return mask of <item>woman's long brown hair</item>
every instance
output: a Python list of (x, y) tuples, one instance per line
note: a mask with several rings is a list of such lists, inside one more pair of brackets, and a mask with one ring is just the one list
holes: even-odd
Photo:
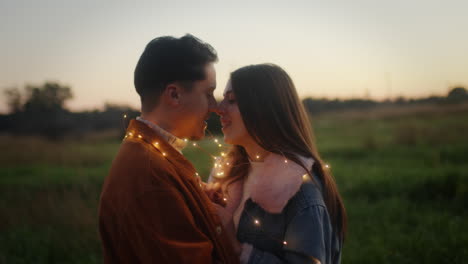
[[(298, 156), (311, 157), (315, 160), (312, 170), (319, 178), (323, 186), (323, 197), (334, 229), (343, 241), (347, 230), (347, 217), (343, 202), (334, 179), (329, 171), (324, 168), (324, 163), (319, 155), (315, 144), (310, 120), (306, 111), (298, 96), (294, 85), (288, 74), (281, 67), (271, 64), (260, 64), (243, 67), (231, 73), (231, 84), (245, 127), (250, 135), (263, 149), (283, 156), (295, 162), (308, 170), (300, 160)], [(250, 167), (248, 155), (242, 146), (234, 145), (228, 154), (232, 168), (221, 181), (225, 187), (233, 182), (246, 177)]]

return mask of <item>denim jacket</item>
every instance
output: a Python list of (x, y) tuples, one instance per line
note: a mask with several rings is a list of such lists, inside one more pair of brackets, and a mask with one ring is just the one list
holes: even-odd
[[(252, 245), (252, 250), (248, 260), (248, 264), (301, 263), (313, 263), (314, 258), (324, 264), (335, 264), (340, 262), (342, 243), (334, 231), (320, 190), (314, 182), (310, 181), (302, 184), (299, 190), (288, 203), (281, 213), (275, 214), (266, 211), (250, 199), (246, 201), (238, 226), (237, 237), (240, 242)], [(317, 183), (318, 178), (314, 177)]]
[[(253, 162), (249, 173), (250, 183), (245, 180), (235, 182), (228, 186), (228, 200), (226, 210), (230, 212), (237, 223), (237, 238), (242, 244), (241, 263), (257, 264), (292, 263), (312, 263), (333, 264), (340, 263), (342, 243), (333, 227), (323, 199), (321, 180), (313, 173), (313, 181), (302, 166), (271, 152), (260, 167)], [(311, 158), (300, 157), (304, 165), (311, 171), (313, 162)], [(216, 182), (216, 171), (213, 171), (210, 179)], [(249, 187), (248, 192), (244, 191), (246, 183)], [(222, 168), (227, 171), (230, 168)]]

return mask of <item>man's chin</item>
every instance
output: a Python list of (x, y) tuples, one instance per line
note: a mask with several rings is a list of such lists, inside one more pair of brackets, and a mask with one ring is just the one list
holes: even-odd
[(203, 139), (205, 137), (203, 136), (194, 136), (190, 139), (193, 141), (198, 141)]

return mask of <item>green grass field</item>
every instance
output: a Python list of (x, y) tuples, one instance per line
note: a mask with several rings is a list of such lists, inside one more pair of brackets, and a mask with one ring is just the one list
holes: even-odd
[[(467, 263), (468, 255), (468, 212), (464, 205), (468, 198), (468, 106), (432, 106), (402, 109), (383, 109), (367, 112), (353, 112), (329, 114), (315, 117), (313, 122), (320, 154), (330, 165), (344, 199), (349, 218), (349, 231), (341, 263)], [(0, 259), (0, 263), (101, 263), (101, 250), (97, 230), (97, 205), (102, 183), (120, 143), (112, 133), (93, 135), (80, 141), (68, 140), (58, 143), (47, 142), (40, 139), (0, 135)], [(185, 153), (195, 165), (201, 175), (207, 175), (213, 163), (211, 157), (195, 147), (187, 147)], [(220, 150), (210, 139), (200, 143), (205, 151), (218, 155)]]

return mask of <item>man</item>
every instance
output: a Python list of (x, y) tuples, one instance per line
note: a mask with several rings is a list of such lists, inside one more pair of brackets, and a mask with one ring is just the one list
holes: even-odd
[(216, 75), (213, 63), (217, 61), (217, 54), (211, 46), (190, 35), (181, 38), (163, 37), (154, 39), (147, 45), (136, 66), (134, 77), (134, 83), (141, 100), (141, 117), (130, 122), (126, 135), (103, 186), (99, 210), (99, 228), (103, 247), (104, 263), (238, 263), (238, 257), (230, 242), (233, 238), (233, 234), (225, 231), (213, 205), (202, 189), (194, 167), (180, 154), (188, 139), (203, 139), (207, 116), (217, 107), (213, 94), (216, 85)]

